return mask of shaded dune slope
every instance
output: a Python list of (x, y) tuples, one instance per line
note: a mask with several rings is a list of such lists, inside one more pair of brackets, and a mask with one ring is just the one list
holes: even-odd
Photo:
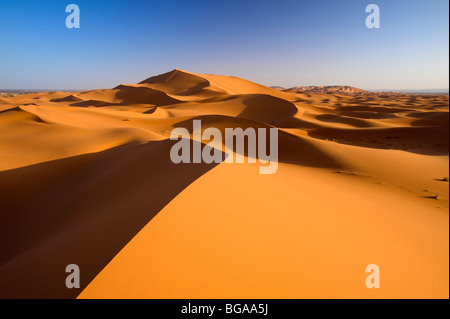
[(0, 241), (2, 253), (0, 257), (0, 298), (74, 298), (80, 291), (67, 289), (64, 284), (66, 275), (63, 270), (67, 264), (76, 263), (82, 270), (82, 290), (93, 279), (134, 235), (144, 226), (173, 198), (193, 181), (218, 164), (173, 164), (167, 156), (174, 141), (167, 140), (143, 144), (132, 143), (101, 152), (48, 162), (8, 171), (0, 172), (0, 201), (2, 205)]

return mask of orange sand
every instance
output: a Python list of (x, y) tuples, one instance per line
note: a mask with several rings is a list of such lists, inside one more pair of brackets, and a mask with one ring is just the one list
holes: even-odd
[[(197, 74), (176, 70), (133, 85), (122, 85), (110, 90), (97, 90), (75, 93), (54, 92), (23, 95), (0, 100), (0, 246), (0, 298), (333, 298), (449, 298), (449, 252), (448, 183), (441, 179), (449, 175), (448, 139), (449, 107), (448, 96), (383, 94), (364, 96), (283, 92), (235, 77)], [(259, 175), (258, 164), (173, 164), (170, 160), (170, 131), (176, 127), (192, 128), (193, 119), (202, 119), (202, 129), (209, 127), (279, 127), (279, 168), (275, 175)], [(80, 265), (82, 289), (66, 289), (64, 267), (71, 263)], [(373, 263), (380, 267), (380, 289), (368, 289), (365, 285), (365, 266)]]

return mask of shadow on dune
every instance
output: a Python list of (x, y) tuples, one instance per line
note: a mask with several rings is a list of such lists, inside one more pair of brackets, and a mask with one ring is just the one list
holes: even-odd
[(272, 96), (264, 94), (256, 94), (252, 95), (246, 95), (249, 97), (243, 101), (247, 108), (236, 117), (265, 123), (271, 126), (274, 126), (280, 128), (293, 128), (306, 129), (319, 127), (318, 125), (295, 117), (293, 116), (298, 113), (298, 108), (292, 102)]
[(150, 77), (143, 81), (139, 82), (139, 84), (148, 84), (153, 85), (155, 84), (162, 88), (164, 92), (165, 92), (182, 96), (186, 96), (198, 94), (203, 92), (214, 93), (219, 93), (209, 90), (210, 82), (207, 80), (199, 76), (185, 72), (181, 70), (175, 69), (171, 71), (157, 76)]
[[(71, 95), (64, 98), (51, 100), (51, 102), (75, 102), (70, 104), (71, 106), (84, 107), (122, 106), (126, 106), (130, 104), (149, 104), (158, 106), (162, 106), (181, 103), (181, 101), (171, 97), (163, 91), (141, 86), (125, 85), (122, 84), (109, 91), (98, 91), (95, 99), (84, 100), (80, 98)], [(113, 97), (115, 101), (111, 101), (111, 93), (114, 93)]]
[(292, 118), (298, 111), (297, 107), (292, 103), (283, 99), (263, 94), (257, 94), (253, 95), (249, 95), (243, 102), (247, 107), (236, 117), (254, 120), (266, 123), (274, 126), (279, 121), (288, 118)]
[(397, 116), (393, 114), (389, 113), (378, 112), (366, 111), (343, 111), (339, 113), (339, 115), (360, 119), (387, 119), (396, 118)]
[(51, 99), (48, 101), (53, 102), (77, 102), (84, 101), (84, 100), (72, 94), (62, 98)]
[(414, 126), (410, 127), (376, 128), (354, 129), (326, 128), (317, 128), (309, 131), (308, 135), (314, 138), (332, 140), (339, 143), (356, 146), (379, 149), (396, 150), (401, 150), (424, 155), (436, 155), (441, 156), (449, 154), (449, 144), (448, 127)]
[(412, 118), (416, 118), (417, 120), (411, 122), (410, 125), (413, 126), (435, 126), (448, 127), (449, 125), (449, 116), (448, 112), (414, 112), (407, 115), (407, 116)]
[(169, 96), (168, 94), (162, 91), (146, 87), (138, 87), (127, 85), (119, 85), (114, 89), (117, 89), (116, 98), (122, 100), (121, 105), (136, 104), (142, 103), (145, 104), (150, 104), (160, 106), (175, 104), (181, 103), (181, 101)]
[(413, 110), (412, 109), (396, 107), (390, 107), (372, 106), (368, 106), (361, 104), (363, 105), (355, 106), (343, 106), (336, 108), (336, 111), (349, 112), (354, 112), (356, 113), (354, 114), (359, 114), (355, 112), (368, 112), (386, 113), (388, 114), (393, 113), (412, 112)]
[(325, 122), (337, 123), (350, 125), (359, 128), (363, 128), (372, 127), (372, 125), (366, 121), (365, 121), (361, 119), (354, 118), (340, 115), (328, 114), (322, 114), (315, 117), (318, 120)]
[[(331, 168), (342, 168), (342, 166), (333, 158), (306, 140), (278, 129), (278, 161), (283, 163), (294, 164), (312, 167)], [(219, 129), (222, 135), (222, 139), (224, 142), (226, 137), (225, 128), (241, 128), (245, 130), (248, 128), (254, 128), (257, 134), (259, 128), (266, 128), (266, 141), (267, 149), (269, 149), (270, 141), (268, 129), (274, 127), (264, 123), (241, 118), (219, 115), (205, 115), (176, 123), (174, 127), (181, 127), (185, 128), (192, 133), (193, 127), (193, 120), (201, 120), (202, 131), (209, 127), (213, 127)], [(248, 156), (248, 141), (246, 137), (245, 142), (244, 153), (238, 152), (239, 155)], [(258, 133), (256, 137), (258, 141)]]
[[(16, 169), (0, 172), (0, 200), (1, 204), (0, 221), (0, 298), (75, 298), (128, 242), (168, 203), (190, 184), (218, 164), (173, 164), (169, 157), (171, 147), (176, 141), (165, 140), (143, 144), (132, 143), (101, 152), (47, 162)], [(65, 285), (66, 274), (65, 269), (68, 264), (76, 264), (80, 267), (81, 279), (81, 289), (68, 289)]]
[(98, 100), (86, 100), (88, 101), (83, 101), (69, 104), (72, 106), (83, 107), (94, 107), (113, 106), (118, 106), (122, 104), (118, 103), (115, 103)]

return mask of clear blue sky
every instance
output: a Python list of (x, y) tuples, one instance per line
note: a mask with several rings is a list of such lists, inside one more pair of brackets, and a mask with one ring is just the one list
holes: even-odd
[[(449, 64), (449, 6), (447, 0), (269, 0), (183, 0), (108, 0), (0, 0), (0, 89), (76, 89), (109, 88), (121, 83), (136, 83), (148, 77), (178, 68), (197, 73), (209, 73), (239, 76), (265, 85), (279, 85), (287, 87), (302, 85), (350, 85), (366, 89), (421, 89), (448, 88)], [(66, 16), (65, 6), (72, 3), (79, 5), (81, 12), (81, 29), (67, 29), (65, 23)], [(379, 4), (381, 12), (381, 29), (367, 29), (365, 6), (371, 3)]]

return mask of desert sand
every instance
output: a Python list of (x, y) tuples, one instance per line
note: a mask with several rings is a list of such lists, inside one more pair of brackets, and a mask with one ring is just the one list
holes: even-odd
[[(370, 95), (307, 93), (275, 90), (237, 77), (192, 73), (177, 69), (135, 84), (122, 84), (112, 89), (77, 92), (47, 92), (0, 98), (0, 298), (449, 298), (449, 226), (448, 165), (449, 95), (374, 94)], [(175, 142), (168, 139), (174, 127), (192, 128), (193, 119), (202, 119), (202, 128), (279, 127), (279, 166), (276, 175), (260, 175), (256, 163), (173, 164), (168, 155)], [(81, 269), (81, 289), (66, 289), (65, 266), (74, 263)], [(367, 264), (377, 264), (380, 268), (380, 289), (368, 289), (365, 284)]]

